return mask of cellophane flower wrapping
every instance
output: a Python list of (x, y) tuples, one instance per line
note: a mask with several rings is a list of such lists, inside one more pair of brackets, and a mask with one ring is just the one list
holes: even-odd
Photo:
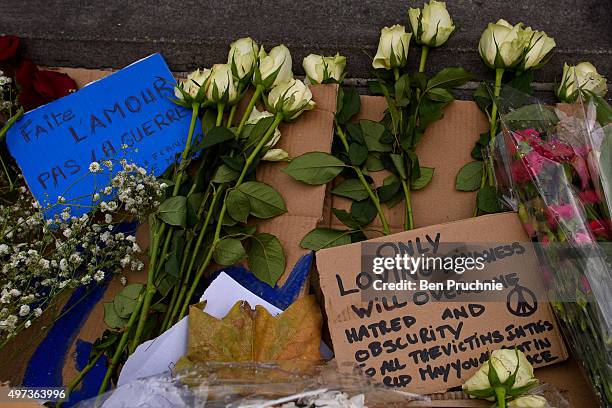
[(549, 299), (561, 328), (573, 354), (582, 364), (603, 407), (612, 405), (612, 287), (611, 250), (612, 224), (610, 214), (612, 205), (612, 111), (604, 100), (593, 95), (589, 95), (573, 105), (546, 106), (532, 100), (518, 108), (508, 107), (513, 104), (500, 101), (502, 129), (491, 147), (498, 190), (506, 205), (517, 211), (527, 233), (536, 244), (541, 264), (541, 271)]
[(107, 408), (117, 408), (143, 406), (161, 408), (199, 407), (250, 408), (258, 407), (283, 408), (312, 407), (347, 408), (358, 408), (390, 406), (401, 406), (412, 401), (428, 402), (429, 398), (406, 392), (393, 390), (373, 382), (356, 369), (349, 367), (339, 367), (335, 362), (288, 361), (272, 363), (246, 362), (203, 362), (175, 370), (171, 373), (135, 380), (104, 394), (100, 397), (80, 402), (78, 408), (100, 407)]

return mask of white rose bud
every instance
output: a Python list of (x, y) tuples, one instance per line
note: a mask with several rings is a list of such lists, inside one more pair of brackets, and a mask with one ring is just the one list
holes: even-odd
[(286, 161), (289, 156), (289, 154), (285, 151), (283, 149), (275, 148), (276, 149), (271, 149), (267, 151), (261, 160), (273, 162)]
[(259, 52), (259, 45), (249, 37), (245, 38), (242, 38), (232, 43), (230, 49), (228, 56), (228, 65), (231, 67), (234, 77), (239, 80), (248, 79), (252, 74), (258, 58)]
[(514, 26), (510, 25), (507, 21), (500, 19), (495, 24), (489, 23), (487, 28), (482, 33), (479, 44), (479, 52), (485, 64), (492, 68), (513, 68), (521, 61), (528, 43), (528, 35), (522, 28), (522, 24), (518, 24)]
[(595, 67), (590, 62), (582, 62), (574, 66), (570, 66), (565, 63), (561, 82), (559, 86), (556, 90), (556, 95), (561, 102), (572, 103), (576, 101), (580, 91), (588, 91), (602, 97), (606, 96), (607, 90), (607, 82), (605, 77), (598, 73)]
[[(477, 372), (462, 385), (463, 390), (470, 395), (491, 400), (494, 400), (496, 394), (494, 388), (503, 386), (506, 396), (514, 390), (522, 390), (526, 391), (537, 383), (532, 366), (522, 352), (518, 350), (506, 349), (492, 351), (490, 358), (479, 368)], [(492, 365), (499, 380), (500, 384), (491, 384), (489, 380), (489, 370)], [(510, 384), (508, 380), (516, 372), (514, 383)]]
[(507, 405), (508, 408), (545, 408), (549, 407), (547, 400), (543, 396), (535, 395), (525, 395), (527, 396), (522, 396), (508, 402)]
[(523, 70), (525, 70), (538, 67), (549, 53), (556, 45), (554, 38), (550, 37), (543, 31), (532, 31), (530, 27), (525, 29), (525, 31), (530, 37), (530, 39), (524, 61)]
[(391, 27), (384, 27), (381, 31), (377, 52), (375, 56), (372, 64), (375, 69), (390, 69), (405, 66), (407, 58), (411, 33), (406, 33), (404, 26), (399, 25), (395, 25)]
[(210, 75), (211, 71), (210, 69), (206, 69), (202, 70), (198, 69), (189, 74), (185, 80), (181, 80), (175, 89), (175, 96), (179, 99), (188, 102), (195, 102), (193, 101), (202, 102), (205, 96), (204, 87), (207, 80)]
[(271, 50), (267, 55), (262, 46), (259, 57), (259, 63), (254, 75), (253, 82), (257, 85), (262, 85), (265, 89), (269, 89), (284, 81), (293, 79), (292, 64), (292, 59), (289, 49), (282, 44), (271, 49)]
[(215, 64), (212, 68), (211, 72), (206, 85), (206, 96), (209, 101), (216, 103), (232, 103), (236, 101), (237, 97), (237, 90), (236, 85), (233, 80), (231, 69), (228, 64)]
[(328, 83), (341, 83), (346, 65), (346, 57), (338, 54), (334, 56), (323, 56), (311, 54), (303, 59), (303, 65), (308, 81), (313, 84)]
[(423, 10), (416, 8), (410, 8), (408, 12), (409, 19), (415, 39), (417, 43), (431, 47), (438, 47), (444, 44), (455, 29), (455, 27), (449, 13), (446, 8), (446, 3), (430, 0), (430, 2), (424, 5)]
[(303, 111), (313, 109), (315, 104), (312, 98), (312, 94), (309, 88), (301, 80), (292, 79), (280, 83), (273, 88), (270, 92), (267, 99), (267, 104), (268, 108), (271, 112), (276, 114), (281, 113), (285, 120), (292, 120), (298, 117)]
[[(254, 125), (258, 123), (261, 119), (274, 116), (273, 114), (267, 111), (260, 111), (254, 108), (251, 113), (246, 123)], [(274, 147), (281, 137), (281, 133), (278, 127), (275, 130), (273, 135), (265, 146), (268, 147)]]

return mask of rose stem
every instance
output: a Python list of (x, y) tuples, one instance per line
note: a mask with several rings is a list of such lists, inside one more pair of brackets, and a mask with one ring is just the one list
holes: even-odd
[(419, 67), (419, 71), (420, 73), (424, 72), (427, 58), (428, 57), (429, 47), (423, 44), (421, 54)]
[[(389, 225), (385, 215), (381, 207), (379, 199), (374, 193), (371, 188), (369, 184), (366, 180), (360, 167), (358, 166), (352, 166), (356, 173), (361, 183), (368, 193), (376, 208), (381, 222), (383, 227), (384, 233), (385, 235), (389, 235), (391, 233)], [(336, 128), (337, 134), (341, 141), (347, 153), (349, 152), (349, 146), (344, 132), (340, 126), (336, 123)]]
[(257, 102), (263, 93), (264, 89), (262, 85), (257, 85), (253, 94), (249, 102), (243, 115), (238, 128), (236, 132), (236, 138), (240, 138), (239, 137), (246, 123)]
[[(215, 232), (212, 243), (208, 251), (204, 261), (198, 270), (194, 280), (183, 304), (179, 318), (180, 319), (184, 316), (198, 284), (201, 278), (211, 261), (214, 248), (220, 237), (221, 229), (224, 217), (227, 210), (227, 201), (224, 200), (216, 226)], [(246, 161), (242, 171), (234, 187), (235, 188), (239, 187), (244, 179), (252, 163), (273, 134), (283, 118), (282, 114), (277, 114), (274, 121), (251, 154), (249, 156)]]
[[(155, 270), (156, 272), (160, 241), (165, 232), (167, 224), (162, 222), (158, 230), (154, 234), (149, 271), (147, 278), (146, 292), (140, 318), (136, 330), (134, 338), (131, 345), (130, 350), (134, 351), (140, 343), (141, 338), (147, 318), (152, 299), (156, 291), (154, 280)], [(175, 178), (175, 183), (172, 196), (176, 196), (179, 191), (189, 155), (191, 147), (194, 130), (200, 107), (199, 102), (192, 104), (192, 115), (186, 143), (184, 150), (181, 156), (181, 161), (178, 172)]]

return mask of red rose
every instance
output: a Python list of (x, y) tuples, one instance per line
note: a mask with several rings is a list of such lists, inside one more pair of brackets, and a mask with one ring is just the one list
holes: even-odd
[(595, 237), (600, 238), (605, 240), (609, 240), (610, 238), (610, 234), (608, 230), (607, 229), (606, 224), (604, 221), (600, 220), (593, 220), (589, 222), (589, 227), (595, 236)]
[(34, 76), (33, 87), (39, 94), (50, 101), (63, 97), (76, 90), (77, 86), (75, 81), (66, 74), (52, 71), (37, 71)]
[(0, 38), (0, 61), (5, 61), (15, 56), (20, 42), (20, 40), (18, 37), (10, 35), (2, 35)]
[(42, 71), (38, 69), (36, 65), (29, 60), (24, 59), (16, 71), (15, 75), (16, 81), (20, 88), (19, 99), (20, 104), (23, 105), (26, 110), (30, 110), (49, 102), (67, 95), (77, 87), (75, 81), (65, 74), (51, 71)]
[(545, 157), (552, 160), (559, 161), (569, 161), (574, 157), (575, 153), (573, 148), (569, 145), (559, 140), (553, 140), (549, 142), (541, 145), (541, 154)]
[(587, 191), (582, 191), (578, 193), (579, 196), (582, 202), (586, 204), (594, 205), (599, 203), (599, 198), (597, 194), (594, 190), (585, 190)]

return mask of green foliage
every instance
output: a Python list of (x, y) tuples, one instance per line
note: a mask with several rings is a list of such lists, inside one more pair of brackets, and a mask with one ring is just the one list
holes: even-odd
[(282, 214), (287, 211), (285, 203), (281, 195), (272, 187), (265, 183), (255, 181), (251, 181), (242, 184), (236, 189), (245, 195), (248, 199), (250, 207), (250, 214), (258, 218), (263, 219), (271, 218)]
[(187, 207), (187, 199), (183, 196), (174, 196), (167, 199), (160, 204), (157, 215), (161, 220), (170, 225), (184, 227), (186, 227)]
[(346, 231), (327, 228), (316, 228), (308, 233), (300, 242), (300, 246), (303, 248), (317, 251), (321, 249), (350, 244), (351, 242), (350, 231)]
[(455, 184), (455, 188), (459, 191), (477, 191), (480, 187), (484, 171), (483, 162), (479, 161), (472, 161), (463, 166), (457, 174)]
[(280, 241), (274, 235), (266, 233), (257, 233), (252, 236), (251, 246), (248, 252), (248, 265), (251, 272), (259, 279), (273, 287), (283, 273), (286, 265), (285, 256)]
[(283, 171), (296, 180), (312, 185), (317, 185), (326, 184), (342, 172), (345, 166), (344, 162), (330, 154), (322, 152), (308, 152), (292, 160), (288, 166)]

